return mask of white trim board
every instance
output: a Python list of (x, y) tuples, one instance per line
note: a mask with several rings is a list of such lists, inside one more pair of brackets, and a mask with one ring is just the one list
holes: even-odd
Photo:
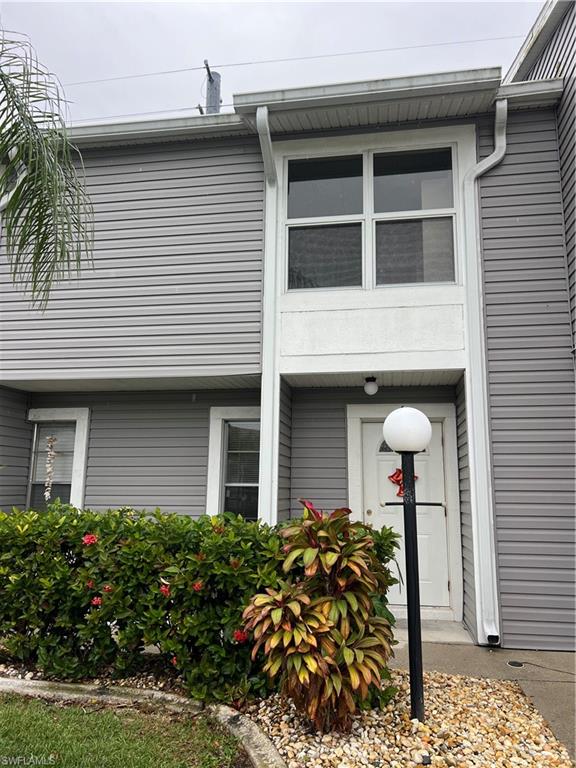
[(222, 497), (222, 476), (224, 452), (224, 422), (232, 420), (260, 420), (260, 406), (230, 406), (228, 407), (211, 407), (210, 410), (207, 483), (206, 496), (206, 513), (210, 515), (220, 514)]
[(78, 508), (82, 508), (84, 504), (86, 473), (89, 430), (89, 418), (90, 412), (88, 408), (33, 408), (28, 411), (28, 420), (35, 423), (52, 422), (75, 422), (76, 426), (73, 459), (70, 504)]
[[(463, 618), (463, 572), (461, 540), (456, 421), (455, 407), (452, 403), (438, 404), (425, 404), (409, 402), (405, 404), (422, 410), (432, 422), (439, 422), (443, 425), (444, 449), (444, 477), (446, 500), (448, 552), (448, 567), (450, 583), (450, 609), (430, 609), (426, 615), (430, 618), (442, 618), (460, 622)], [(388, 414), (398, 407), (397, 403), (347, 405), (347, 456), (349, 505), (356, 519), (363, 520), (364, 501), (363, 496), (362, 423), (367, 422), (384, 421)]]

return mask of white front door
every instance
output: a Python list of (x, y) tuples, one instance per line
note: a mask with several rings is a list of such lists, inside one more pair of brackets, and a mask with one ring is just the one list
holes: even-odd
[[(442, 423), (432, 422), (432, 441), (426, 451), (415, 456), (416, 501), (439, 504), (435, 506), (417, 505), (417, 517), (421, 606), (441, 607), (450, 606), (446, 504)], [(390, 526), (402, 535), (397, 557), (403, 582), (391, 588), (389, 595), (390, 605), (406, 605), (404, 531), (401, 486), (401, 457), (389, 449), (382, 437), (382, 420), (375, 422), (362, 421), (362, 448), (364, 520), (377, 528)]]

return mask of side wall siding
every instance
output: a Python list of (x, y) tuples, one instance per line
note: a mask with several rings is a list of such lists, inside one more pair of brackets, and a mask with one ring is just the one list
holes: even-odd
[(361, 387), (353, 388), (336, 388), (292, 389), (292, 470), (291, 507), (293, 516), (302, 512), (296, 500), (301, 497), (309, 499), (319, 507), (329, 509), (348, 505), (347, 442), (347, 429), (346, 408), (348, 404), (372, 404), (380, 402), (404, 403), (415, 402), (454, 402), (455, 396), (453, 387), (428, 387), (381, 388), (375, 396), (369, 397), (364, 394)]
[[(495, 516), (503, 646), (507, 647), (568, 649), (572, 646), (574, 631), (574, 378), (568, 293), (565, 266), (564, 231), (555, 115), (551, 110), (510, 114), (507, 151), (503, 162), (480, 180), (488, 384), (494, 476)], [(488, 120), (480, 125), (480, 153), (484, 157), (492, 150), (492, 124)]]
[(6, 388), (0, 386), (0, 510), (8, 511), (14, 506), (21, 508), (25, 507), (30, 468), (30, 461), (32, 449), (33, 426), (27, 421), (28, 397), (26, 393)]
[(557, 123), (566, 237), (567, 260), (569, 280), (573, 343), (576, 339), (576, 4), (571, 3), (564, 17), (535, 65), (526, 76), (526, 80), (534, 80), (557, 77), (564, 77), (564, 92), (557, 110)]
[(38, 394), (31, 397), (32, 407), (90, 407), (90, 428), (87, 465), (85, 506), (97, 510), (125, 506), (151, 510), (159, 506), (163, 511), (198, 516), (205, 513), (215, 514), (217, 510), (206, 510), (206, 495), (209, 431), (209, 412), (211, 406), (259, 405), (259, 390), (236, 390), (230, 391), (98, 393), (94, 394)]
[(78, 279), (65, 280), (54, 288), (46, 313), (31, 310), (27, 299), (12, 286), (5, 253), (0, 257), (0, 304), (2, 381), (10, 381), (236, 374), (260, 372), (260, 352), (263, 228), (263, 171), (257, 140), (247, 139), (202, 141), (86, 150), (84, 154), (88, 190), (94, 205), (95, 223), (94, 269), (86, 265)]
[(280, 384), (280, 409), (279, 432), (279, 456), (278, 479), (278, 520), (282, 521), (290, 517), (291, 499), (291, 474), (292, 432), (292, 390), (283, 378)]
[(464, 623), (475, 638), (476, 634), (476, 614), (474, 570), (473, 536), (471, 510), (470, 480), (468, 439), (466, 417), (466, 396), (463, 376), (456, 387), (456, 414), (460, 507), (463, 579), (464, 604), (463, 609)]

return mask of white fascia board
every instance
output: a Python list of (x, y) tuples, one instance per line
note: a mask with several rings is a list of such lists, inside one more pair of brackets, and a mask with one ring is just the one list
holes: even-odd
[(266, 105), (270, 111), (328, 106), (341, 104), (362, 103), (439, 94), (493, 89), (495, 93), (501, 81), (501, 69), (496, 67), (461, 71), (346, 83), (241, 94), (234, 96), (234, 109), (239, 114), (249, 114), (255, 112), (258, 106)]
[(566, 12), (574, 0), (547, 0), (526, 38), (504, 79), (502, 84), (508, 84), (515, 81), (521, 81), (530, 70), (540, 55)]
[(171, 138), (205, 138), (213, 136), (224, 136), (250, 133), (244, 120), (233, 112), (214, 115), (163, 118), (159, 119), (116, 122), (97, 122), (81, 125), (71, 125), (68, 129), (68, 136), (77, 146)]
[(542, 107), (543, 106), (553, 106), (561, 99), (564, 88), (564, 82), (562, 78), (555, 78), (555, 79), (515, 82), (502, 85), (498, 90), (496, 96), (496, 100), (503, 99), (508, 99), (510, 109)]

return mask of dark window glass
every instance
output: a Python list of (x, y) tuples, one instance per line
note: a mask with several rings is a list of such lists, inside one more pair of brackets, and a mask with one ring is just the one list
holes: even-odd
[[(30, 508), (39, 511), (45, 510), (48, 503), (58, 498), (67, 504), (70, 500), (74, 445), (76, 427), (75, 423), (38, 423), (36, 433), (36, 441), (34, 453), (34, 463), (30, 493)], [(48, 465), (48, 449), (51, 442), (54, 455), (52, 465), (52, 480), (49, 499), (45, 500), (45, 495)]]
[(453, 206), (452, 171), (451, 149), (379, 154), (374, 156), (374, 202), (375, 212), (407, 211), (424, 209), (449, 208)]
[(311, 227), (294, 227), (289, 229), (289, 289), (362, 286), (362, 224), (342, 224)]
[(322, 158), (289, 161), (288, 184), (288, 218), (313, 217), (358, 214), (363, 213), (362, 180), (362, 156)]
[(454, 281), (454, 263), (452, 218), (443, 218), (426, 219), (385, 222), (378, 222), (376, 226), (376, 280), (378, 285), (399, 283), (448, 282)]
[(35, 511), (45, 511), (48, 504), (54, 502), (57, 498), (64, 503), (69, 503), (71, 491), (71, 484), (59, 483), (52, 483), (50, 499), (47, 503), (44, 495), (45, 491), (45, 487), (44, 483), (32, 483), (30, 495), (30, 503), (29, 507)]
[(392, 452), (392, 450), (386, 441), (382, 441), (382, 442), (379, 448), (379, 452), (381, 453), (385, 453)]
[(226, 456), (224, 480), (224, 511), (239, 514), (248, 519), (257, 519), (258, 501), (260, 422), (239, 421), (226, 423)]
[(224, 510), (243, 517), (250, 520), (256, 520), (258, 512), (258, 487), (242, 486), (226, 486), (225, 491), (224, 506)]

